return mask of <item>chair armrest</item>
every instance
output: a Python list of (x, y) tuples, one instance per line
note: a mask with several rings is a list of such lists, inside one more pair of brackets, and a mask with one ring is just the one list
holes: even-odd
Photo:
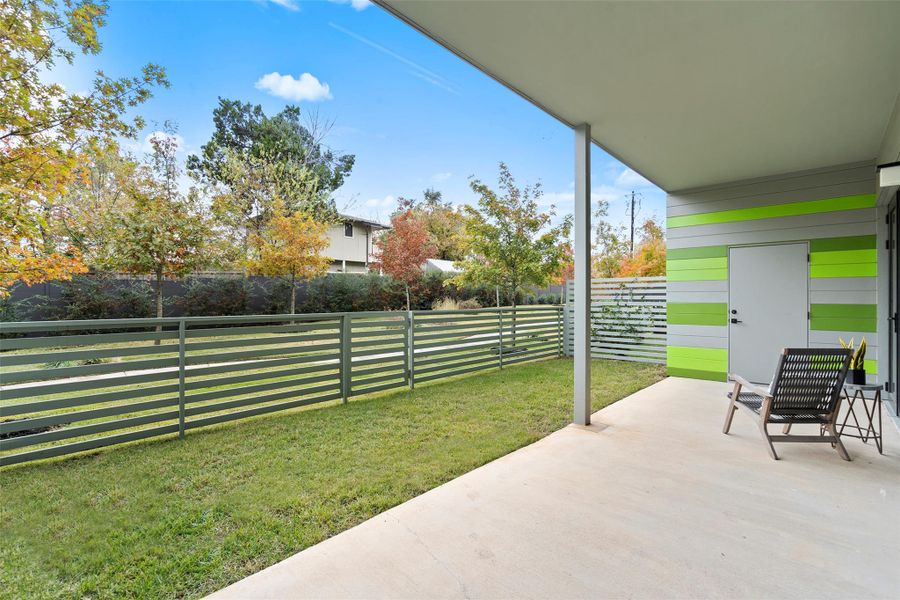
[(728, 376), (744, 389), (765, 398), (771, 397), (771, 394), (768, 388), (762, 387), (755, 384), (751, 383), (742, 377), (741, 376), (732, 374)]

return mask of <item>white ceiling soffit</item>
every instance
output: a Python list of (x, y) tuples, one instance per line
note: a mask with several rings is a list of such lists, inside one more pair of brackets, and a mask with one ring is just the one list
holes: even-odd
[(590, 122), (595, 142), (664, 189), (671, 191), (839, 164), (876, 160), (900, 87), (900, 2), (667, 3), (534, 1), (376, 0), (379, 4), (567, 124)]

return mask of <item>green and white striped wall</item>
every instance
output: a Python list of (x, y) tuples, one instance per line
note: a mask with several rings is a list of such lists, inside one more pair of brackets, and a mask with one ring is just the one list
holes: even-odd
[(877, 251), (874, 181), (872, 165), (852, 165), (795, 174), (669, 194), (667, 201), (667, 227), (668, 247), (667, 362), (670, 375), (724, 381), (728, 372), (728, 252), (729, 246), (808, 241), (810, 249), (809, 299), (810, 303), (809, 344), (815, 347), (837, 347), (839, 338), (860, 340), (865, 335), (869, 348), (866, 370), (873, 379), (877, 371), (876, 323)]

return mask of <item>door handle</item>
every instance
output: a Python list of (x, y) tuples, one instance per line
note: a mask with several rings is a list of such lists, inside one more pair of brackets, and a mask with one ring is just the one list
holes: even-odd
[(734, 324), (742, 323), (743, 322), (735, 318), (731, 318), (730, 321), (733, 325)]

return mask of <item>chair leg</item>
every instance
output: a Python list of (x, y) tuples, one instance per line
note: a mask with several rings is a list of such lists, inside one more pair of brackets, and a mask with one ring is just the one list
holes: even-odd
[(773, 460), (779, 460), (778, 456), (776, 452), (772, 441), (769, 435), (767, 429), (766, 424), (761, 418), (758, 422), (759, 427), (765, 442), (766, 442), (768, 452)]
[(839, 436), (836, 431), (834, 424), (826, 425), (826, 430), (833, 436), (835, 440), (834, 445), (838, 452), (841, 458), (846, 461), (851, 461), (851, 458), (845, 448)]
[(737, 408), (736, 400), (740, 394), (741, 386), (740, 384), (735, 384), (731, 400), (726, 415), (725, 421), (723, 427), (723, 434), (728, 434), (732, 423), (734, 413), (737, 411), (738, 407)]

